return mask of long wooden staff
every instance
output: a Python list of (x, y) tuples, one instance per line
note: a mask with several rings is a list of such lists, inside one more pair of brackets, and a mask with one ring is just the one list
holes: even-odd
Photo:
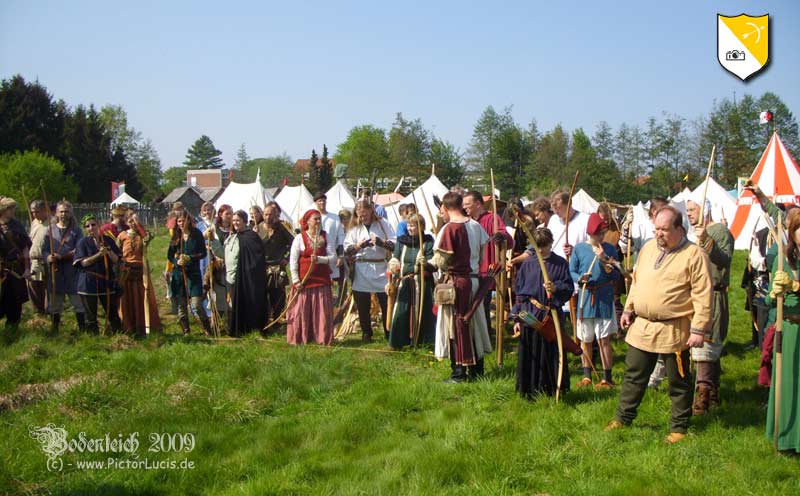
[(705, 209), (708, 188), (710, 180), (710, 177), (715, 157), (715, 151), (716, 147), (713, 144), (712, 150), (707, 169), (703, 194), (702, 201), (700, 206), (702, 219), (702, 227), (705, 227), (707, 222), (707, 215)]
[[(577, 169), (570, 189), (565, 218), (565, 245), (571, 244), (568, 235), (570, 219), (572, 199), (580, 174), (580, 169)], [(573, 332), (573, 338), (576, 343), (578, 342), (577, 333), (577, 320), (576, 316), (577, 308), (576, 296), (574, 294), (570, 297), (569, 304), (570, 316)], [(568, 264), (570, 260), (570, 254), (565, 257)]]
[[(626, 253), (624, 263), (625, 268), (627, 273), (630, 273), (632, 269), (632, 220), (631, 223), (628, 227), (628, 230), (626, 246)], [(625, 288), (626, 290), (626, 295), (629, 294), (630, 286), (630, 282), (628, 277), (624, 277)], [(634, 206), (629, 207), (629, 211), (633, 210)], [(627, 218), (627, 211), (626, 216)]]
[[(421, 188), (421, 191), (425, 207), (428, 214), (431, 219), (431, 231), (435, 237), (438, 233), (436, 218), (433, 216), (425, 195), (424, 189)], [(415, 202), (416, 205), (416, 199)]]
[[(562, 331), (557, 311), (555, 308), (551, 307), (550, 312), (556, 331), (557, 344), (559, 349), (559, 364), (556, 388), (556, 402), (560, 402), (560, 393), (564, 370), (564, 359), (565, 361)], [(515, 205), (508, 206), (514, 214), (523, 230), (528, 238), (529, 242), (533, 245), (540, 267), (541, 272), (546, 285), (551, 282), (546, 266), (539, 247), (532, 233), (520, 217)], [(549, 300), (552, 296), (547, 290), (547, 296)]]
[[(105, 299), (106, 303), (105, 312), (105, 323), (104, 327), (101, 331), (101, 336), (105, 336), (105, 330), (108, 326), (110, 318), (110, 273), (107, 255), (105, 253), (102, 255), (104, 264), (105, 290)], [(99, 248), (105, 249), (106, 247), (104, 239), (104, 235), (100, 232)]]
[[(293, 289), (282, 313), (263, 328), (262, 331), (266, 331), (281, 320), (285, 316), (299, 294), (300, 289)], [(312, 253), (316, 252), (318, 245), (319, 232), (321, 228), (321, 223), (317, 228), (314, 238), (312, 240)], [(314, 264), (310, 264), (306, 273), (303, 277), (299, 285), (302, 288), (306, 282), (314, 268)], [(298, 262), (298, 270), (299, 268), (299, 260)], [(298, 235), (302, 236), (302, 233)]]
[(145, 229), (145, 237), (143, 237), (143, 275), (144, 299), (144, 312), (145, 334), (150, 335), (150, 307), (149, 292), (152, 284), (151, 282), (149, 261), (147, 255), (148, 246), (152, 238)]
[[(419, 342), (419, 338), (422, 328), (423, 312), (425, 292), (425, 274), (424, 272), (425, 266), (424, 262), (419, 265), (418, 271), (419, 277), (419, 284), (417, 285), (418, 295), (417, 322), (416, 331), (414, 334), (414, 347), (416, 348)], [(418, 254), (422, 253), (424, 258), (424, 235), (419, 214), (417, 214), (417, 226), (419, 241), (419, 250)], [(416, 205), (416, 200), (413, 190), (412, 193), (413, 200)], [(433, 218), (431, 222), (435, 222)]]
[(207, 271), (210, 271), (208, 296), (212, 317), (211, 327), (215, 337), (220, 338), (220, 332), (219, 313), (216, 300), (216, 291), (214, 287), (214, 279), (215, 257), (211, 248), (211, 237), (215, 235), (215, 224), (212, 217), (210, 228), (211, 227), (212, 231), (206, 243), (207, 253), (209, 262)]
[[(47, 219), (48, 233), (50, 251), (49, 254), (55, 256), (52, 226), (52, 219), (50, 207), (47, 198), (43, 183), (40, 183)], [(56, 280), (57, 262), (52, 262), (50, 266), (51, 292), (50, 297), (51, 307), (55, 299), (56, 293)]]
[[(778, 447), (778, 441), (780, 430), (780, 412), (782, 377), (782, 340), (784, 305), (784, 297), (782, 293), (776, 297), (776, 319), (774, 340), (775, 354), (775, 380), (773, 385), (774, 389), (774, 429), (773, 436), (774, 446), (777, 451)], [(778, 271), (784, 271), (783, 227), (782, 214), (778, 212), (778, 231)]]
[[(498, 367), (502, 369), (504, 361), (504, 335), (503, 331), (504, 321), (504, 313), (505, 271), (505, 242), (501, 242), (496, 244), (494, 253), (495, 257), (494, 263), (501, 268), (495, 282), (495, 301), (496, 313), (495, 318), (496, 342), (497, 354), (496, 358)], [(493, 171), (490, 167), (491, 192), (493, 215), (493, 235), (498, 233), (499, 228), (499, 217), (495, 195), (495, 184)]]
[(25, 204), (29, 219), (29, 223), (32, 225), (33, 220), (33, 216), (31, 211), (30, 208), (30, 204), (27, 199), (27, 197), (25, 193), (25, 189), (24, 185), (22, 186), (21, 187), (21, 191), (22, 199)]

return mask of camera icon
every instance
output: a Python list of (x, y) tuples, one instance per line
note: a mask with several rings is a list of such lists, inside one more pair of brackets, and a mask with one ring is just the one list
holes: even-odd
[(727, 52), (726, 53), (726, 60), (729, 61), (740, 61), (745, 59), (745, 52), (743, 51), (736, 50), (732, 50)]

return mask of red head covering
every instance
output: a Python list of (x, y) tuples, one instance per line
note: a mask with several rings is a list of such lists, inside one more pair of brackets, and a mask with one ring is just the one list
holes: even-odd
[(601, 216), (597, 213), (592, 213), (588, 219), (586, 232), (590, 235), (594, 235), (600, 233), (608, 228), (607, 222), (603, 220)]
[(302, 217), (300, 223), (302, 231), (306, 231), (308, 228), (308, 221), (314, 214), (322, 216), (318, 209), (311, 209), (306, 211)]

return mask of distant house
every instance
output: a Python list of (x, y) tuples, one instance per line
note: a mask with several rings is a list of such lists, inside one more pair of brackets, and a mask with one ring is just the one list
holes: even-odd
[[(303, 175), (306, 179), (311, 170), (311, 163), (310, 159), (297, 159), (293, 168), (295, 173)], [(336, 164), (335, 159), (329, 158), (329, 162), (331, 165), (331, 167), (335, 169)], [(318, 158), (316, 166), (319, 167), (322, 163), (321, 159)]]
[(200, 208), (205, 201), (203, 198), (203, 192), (200, 188), (196, 188), (191, 186), (180, 186), (171, 191), (161, 202), (163, 204), (173, 204), (180, 201), (184, 207), (193, 215), (196, 216), (199, 214)]
[(205, 187), (201, 188), (195, 188), (200, 190), (201, 197), (206, 201), (214, 203), (224, 191), (226, 189), (223, 187)]
[(229, 169), (194, 169), (186, 171), (186, 185), (201, 188), (224, 188), (230, 183), (233, 175)]

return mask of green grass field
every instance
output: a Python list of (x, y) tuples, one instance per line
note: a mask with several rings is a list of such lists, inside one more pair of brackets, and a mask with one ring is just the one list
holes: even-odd
[[(745, 257), (737, 253), (731, 295), (732, 326), (723, 365), (722, 407), (711, 415), (693, 421), (690, 437), (675, 447), (661, 442), (668, 431), (669, 399), (665, 391), (648, 391), (634, 427), (607, 433), (602, 429), (613, 416), (619, 391), (574, 391), (559, 404), (547, 398), (530, 403), (514, 394), (515, 348), (510, 344), (504, 370), (489, 365), (486, 379), (473, 384), (444, 384), (450, 364), (434, 360), (430, 350), (388, 353), (382, 340), (363, 346), (357, 338), (332, 347), (290, 347), (281, 335), (214, 342), (197, 334), (184, 338), (170, 315), (165, 333), (137, 342), (124, 336), (96, 337), (75, 334), (72, 316), (66, 316), (66, 330), (56, 338), (45, 337), (45, 329), (23, 326), (20, 337), (7, 336), (0, 348), (0, 414), (0, 494), (478, 494), (800, 494), (800, 457), (776, 455), (764, 436), (766, 391), (756, 386), (759, 352), (743, 351), (751, 336), (738, 283)], [(29, 426), (62, 425), (71, 439), (139, 435), (137, 454), (69, 452), (62, 455), (63, 470), (49, 471), (43, 447), (29, 434)], [(188, 452), (151, 452), (151, 434), (192, 434), (196, 445)], [(193, 468), (85, 468), (77, 465), (87, 461), (109, 462), (194, 463)], [(155, 272), (161, 269), (166, 240), (161, 236), (150, 249)], [(616, 342), (614, 380), (621, 383), (625, 344)], [(573, 385), (577, 379), (577, 360), (572, 359)], [(189, 437), (166, 436), (178, 445)]]

